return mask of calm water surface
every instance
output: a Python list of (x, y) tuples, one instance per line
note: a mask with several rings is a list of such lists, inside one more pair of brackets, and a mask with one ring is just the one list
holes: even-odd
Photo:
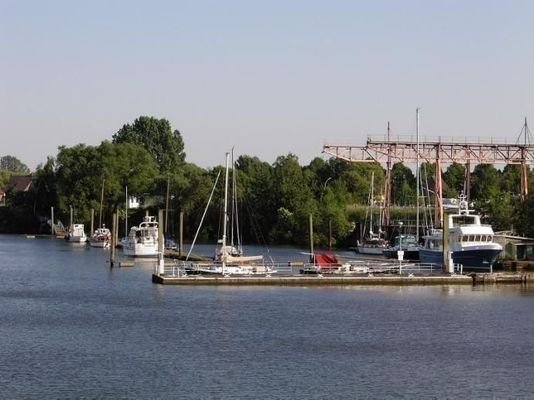
[[(343, 399), (480, 398), (485, 399), (534, 398), (534, 291), (524, 287), (323, 287), (166, 287), (151, 284), (152, 265), (139, 263), (133, 268), (108, 268), (108, 251), (77, 246), (53, 239), (28, 239), (18, 236), (0, 235), (0, 338), (0, 399), (60, 399), (83, 398), (120, 399)], [(295, 252), (291, 259), (299, 258), (297, 251), (285, 249), (279, 252)]]

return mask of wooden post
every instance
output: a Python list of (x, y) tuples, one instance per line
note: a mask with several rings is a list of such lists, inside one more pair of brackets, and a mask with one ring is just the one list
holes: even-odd
[(93, 207), (91, 210), (91, 214), (90, 231), (90, 235), (92, 236), (94, 232), (94, 215), (95, 213)]
[(183, 211), (180, 211), (179, 220), (179, 256), (181, 257), (183, 253)]
[[(159, 275), (163, 275), (164, 273), (164, 241), (163, 228), (160, 226), (158, 230), (158, 266), (157, 270)], [(162, 221), (163, 219), (163, 210), (159, 209), (161, 210), (158, 210), (158, 221)]]
[(329, 240), (328, 244), (330, 252), (332, 249), (332, 222), (330, 218), (329, 220)]
[(54, 226), (55, 228), (54, 219), (54, 208), (55, 207), (51, 206), (51, 235), (54, 236), (55, 232)]
[(116, 240), (117, 220), (117, 214), (113, 212), (112, 219), (112, 226), (111, 233), (112, 233), (111, 237), (110, 266), (113, 267), (114, 265), (115, 258), (116, 244)]
[(314, 252), (313, 233), (313, 217), (311, 213), (310, 212), (309, 219), (309, 227), (310, 245), (310, 259), (314, 261)]
[(451, 262), (451, 258), (449, 254), (450, 253), (449, 236), (449, 216), (447, 212), (444, 213), (443, 222), (442, 247), (443, 251), (442, 258), (443, 263), (442, 272), (447, 274), (454, 273), (454, 266)]

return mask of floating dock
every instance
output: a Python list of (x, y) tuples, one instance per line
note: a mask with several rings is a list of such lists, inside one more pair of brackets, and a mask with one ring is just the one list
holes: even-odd
[(340, 276), (334, 275), (312, 276), (308, 275), (304, 276), (297, 275), (293, 276), (235, 276), (223, 277), (219, 276), (215, 277), (198, 275), (177, 276), (152, 274), (152, 282), (164, 285), (228, 285), (251, 286), (328, 286), (335, 285), (339, 286), (356, 285), (456, 285), (473, 285), (473, 280), (472, 276), (462, 275), (409, 276), (411, 275), (397, 276)]

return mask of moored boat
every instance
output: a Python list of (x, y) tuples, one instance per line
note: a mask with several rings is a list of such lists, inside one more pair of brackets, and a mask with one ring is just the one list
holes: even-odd
[[(185, 266), (185, 272), (192, 274), (216, 275), (227, 276), (247, 276), (259, 274), (264, 274), (268, 275), (275, 272), (271, 267), (263, 264), (263, 256), (259, 255), (251, 256), (245, 256), (240, 246), (236, 247), (228, 243), (227, 236), (229, 227), (233, 235), (233, 226), (228, 227), (228, 198), (229, 176), (229, 155), (227, 152), (226, 157), (223, 223), (222, 238), (218, 242), (218, 244), (213, 262), (192, 262)], [(236, 223), (237, 219), (232, 218), (232, 222)]]
[(373, 255), (382, 255), (384, 251), (388, 249), (389, 246), (387, 241), (378, 234), (374, 234), (373, 232), (370, 232), (368, 237), (362, 240), (362, 242), (358, 241), (357, 244), (357, 250), (360, 254)]
[(84, 230), (84, 224), (72, 224), (69, 228), (68, 232), (65, 236), (65, 240), (75, 243), (83, 243), (87, 242), (87, 238), (86, 234)]
[(107, 228), (104, 226), (101, 228), (99, 228), (95, 230), (89, 241), (91, 247), (106, 248), (110, 246), (111, 242), (111, 231)]
[(131, 227), (130, 231), (127, 237), (122, 240), (123, 253), (128, 256), (156, 257), (158, 253), (158, 223), (155, 217), (146, 215), (140, 225)]
[(395, 236), (392, 246), (387, 248), (383, 250), (383, 254), (386, 258), (393, 259), (398, 259), (398, 252), (401, 251), (403, 252), (403, 259), (413, 261), (419, 260), (419, 246), (415, 235), (407, 234), (403, 235), (399, 235)]
[[(471, 214), (467, 202), (462, 195), (457, 204), (457, 213), (452, 213), (447, 215), (449, 227), (449, 249), (451, 253), (452, 262), (456, 265), (462, 265), (464, 269), (490, 269), (495, 262), (502, 250), (502, 246), (494, 241), (494, 232), (491, 225), (481, 224), (479, 214)], [(443, 230), (435, 230), (429, 235), (424, 236), (424, 244), (419, 251), (419, 255), (421, 263), (430, 263), (439, 265), (443, 264)]]

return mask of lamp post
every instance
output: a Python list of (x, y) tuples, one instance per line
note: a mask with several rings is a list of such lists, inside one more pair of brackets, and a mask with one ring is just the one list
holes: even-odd
[(403, 223), (401, 220), (399, 223), (399, 248), (397, 252), (399, 263), (399, 276), (402, 272), (402, 262), (404, 254), (404, 252), (402, 249), (402, 229)]

